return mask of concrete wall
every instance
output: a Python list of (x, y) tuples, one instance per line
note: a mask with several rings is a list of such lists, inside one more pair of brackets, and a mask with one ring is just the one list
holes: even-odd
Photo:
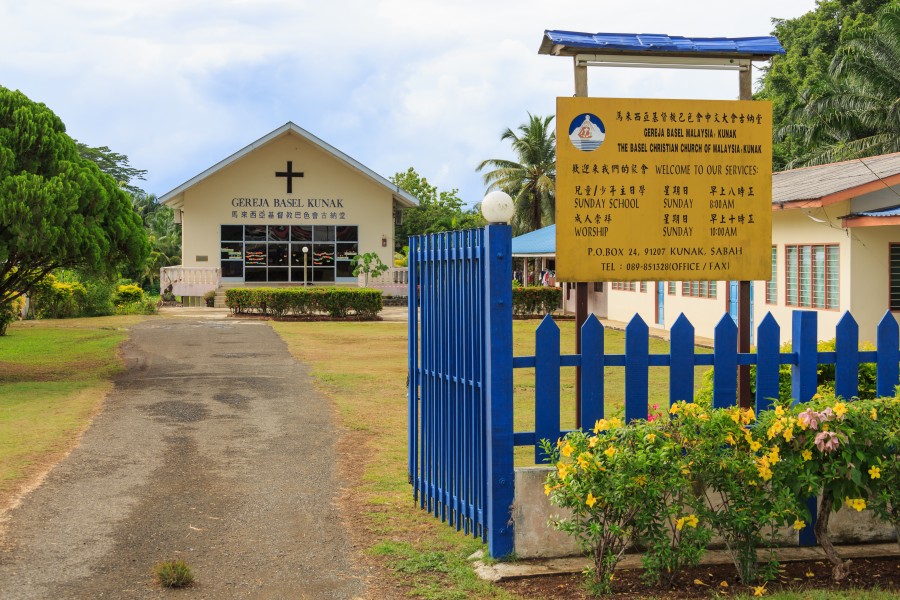
[[(581, 553), (578, 545), (567, 535), (554, 529), (548, 522), (552, 519), (569, 514), (565, 511), (551, 504), (544, 492), (543, 486), (547, 476), (554, 468), (541, 466), (537, 467), (520, 467), (515, 469), (515, 498), (512, 512), (514, 525), (514, 545), (517, 559), (570, 556)], [(888, 542), (897, 539), (893, 527), (876, 520), (869, 510), (858, 513), (851, 509), (843, 508), (831, 516), (829, 527), (832, 539), (836, 543)], [(779, 537), (785, 545), (798, 545), (798, 534), (789, 528), (779, 531)], [(721, 540), (713, 539), (711, 546), (721, 545)]]

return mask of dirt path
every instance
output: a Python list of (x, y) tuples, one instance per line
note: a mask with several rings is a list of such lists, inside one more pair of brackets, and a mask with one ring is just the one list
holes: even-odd
[(263, 322), (156, 317), (135, 327), (123, 351), (127, 366), (105, 406), (77, 447), (9, 517), (0, 549), (0, 599), (169, 597), (154, 584), (149, 571), (158, 560), (181, 557), (192, 566), (198, 583), (177, 596), (181, 598), (353, 598), (363, 595), (366, 572), (355, 557), (334, 501), (343, 491), (335, 467), (334, 430), (327, 402), (315, 393), (305, 367), (294, 361), (278, 336)]

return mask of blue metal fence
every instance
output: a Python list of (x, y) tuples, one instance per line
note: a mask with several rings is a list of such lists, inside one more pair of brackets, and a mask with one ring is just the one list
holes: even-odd
[[(835, 364), (837, 395), (848, 399), (858, 395), (858, 372), (860, 363), (876, 363), (878, 396), (892, 395), (900, 379), (900, 327), (888, 311), (877, 328), (877, 351), (859, 351), (858, 324), (848, 312), (836, 326), (836, 351), (819, 353), (816, 311), (794, 311), (792, 317), (792, 352), (781, 352), (781, 328), (769, 313), (757, 327), (757, 353), (737, 352), (737, 326), (726, 313), (715, 328), (713, 354), (695, 354), (694, 327), (682, 314), (671, 327), (669, 354), (649, 354), (649, 327), (637, 314), (625, 329), (625, 354), (605, 354), (603, 326), (592, 314), (581, 329), (581, 354), (562, 354), (558, 326), (548, 315), (536, 330), (535, 356), (512, 357), (511, 265), (509, 227), (492, 225), (482, 230), (441, 234), (412, 239), (410, 249), (409, 475), (420, 505), (455, 527), (487, 539), (491, 556), (502, 557), (514, 551), (510, 511), (513, 500), (513, 446), (534, 446), (536, 462), (547, 462), (539, 446), (540, 439), (554, 440), (568, 433), (560, 428), (560, 368), (581, 366), (581, 422), (587, 430), (604, 415), (604, 367), (625, 368), (625, 421), (648, 417), (650, 368), (670, 369), (669, 403), (693, 399), (695, 365), (714, 366), (713, 406), (722, 408), (737, 404), (737, 365), (756, 365), (756, 411), (767, 409), (779, 394), (779, 366), (790, 364), (793, 402), (808, 402), (816, 392), (818, 365)], [(512, 369), (535, 368), (535, 431), (513, 431)], [(815, 544), (811, 523), (800, 535), (801, 545)]]

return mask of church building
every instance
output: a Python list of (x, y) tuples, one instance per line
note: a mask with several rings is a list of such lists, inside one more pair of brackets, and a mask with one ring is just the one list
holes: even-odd
[(160, 197), (160, 201), (175, 210), (175, 220), (182, 224), (182, 266), (166, 268), (164, 276), (176, 295), (197, 300), (205, 293), (223, 286), (252, 285), (357, 285), (351, 261), (358, 253), (376, 252), (386, 265), (392, 265), (395, 221), (403, 208), (417, 206), (417, 199), (375, 172), (290, 121)]

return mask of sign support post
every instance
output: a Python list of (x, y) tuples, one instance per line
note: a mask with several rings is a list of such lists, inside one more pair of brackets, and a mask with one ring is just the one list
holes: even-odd
[[(749, 353), (750, 349), (751, 329), (751, 281), (744, 280), (739, 282), (738, 312), (738, 353)], [(738, 403), (741, 408), (750, 408), (753, 404), (750, 385), (750, 365), (738, 365)], [(739, 71), (739, 100), (752, 100), (752, 73), (751, 66), (749, 63)]]
[[(587, 319), (587, 302), (588, 286), (586, 282), (576, 282), (576, 309), (575, 332), (576, 354), (581, 354), (581, 329)], [(573, 59), (574, 67), (575, 97), (588, 97), (587, 65), (578, 63), (577, 57)], [(581, 417), (582, 412), (581, 407), (582, 400), (581, 379), (581, 367), (577, 366), (575, 376), (575, 412), (576, 428), (582, 428)], [(593, 424), (585, 424), (589, 427)]]

